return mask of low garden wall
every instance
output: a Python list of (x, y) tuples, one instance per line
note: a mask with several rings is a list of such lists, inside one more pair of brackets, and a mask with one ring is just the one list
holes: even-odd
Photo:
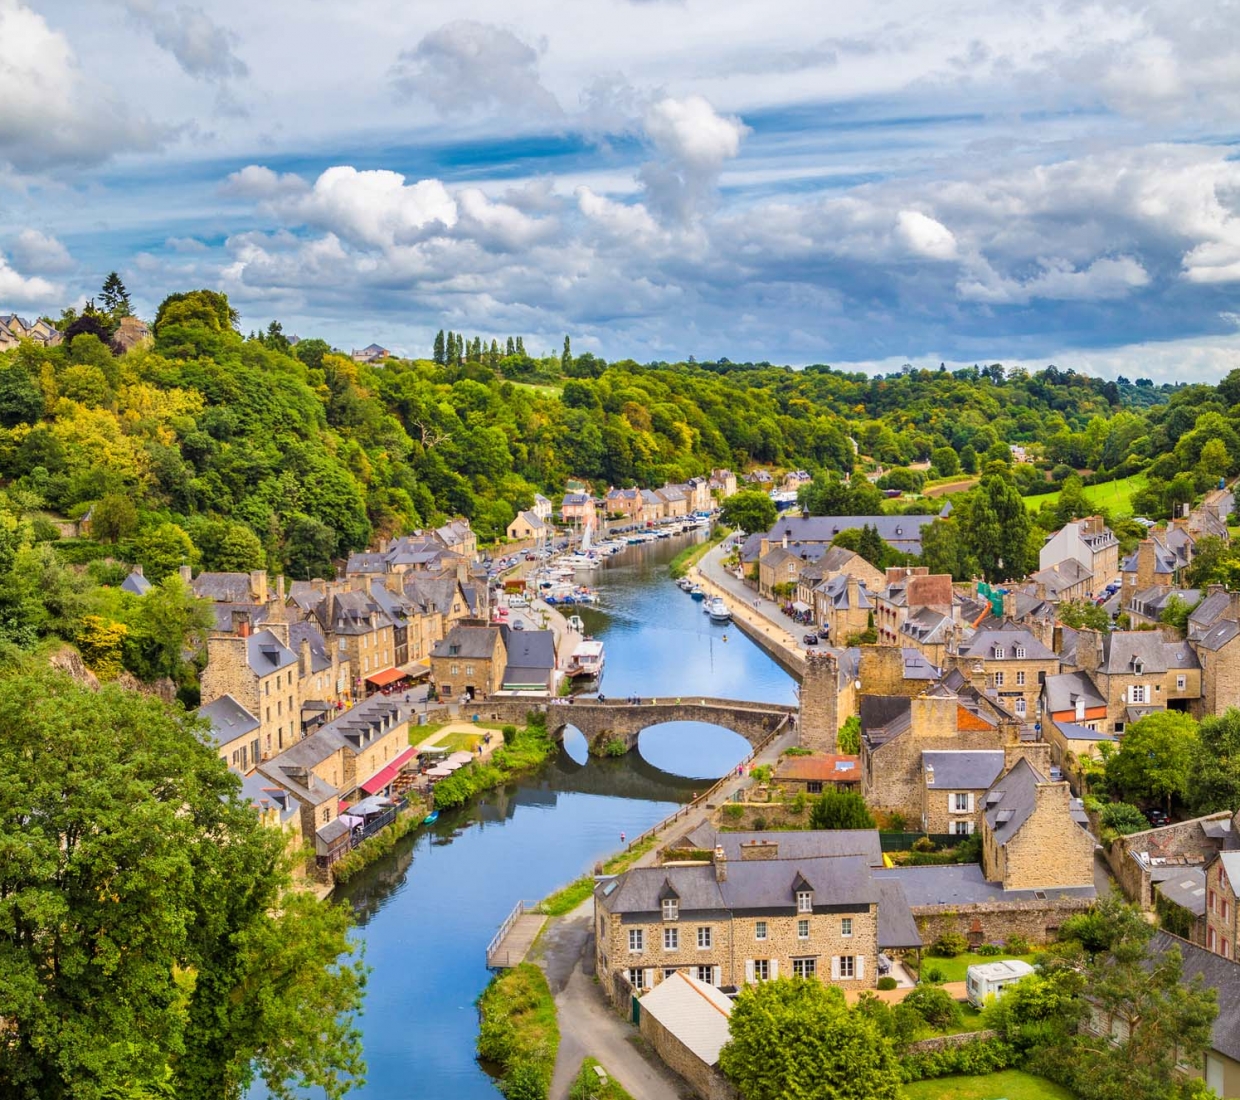
[(1001, 901), (953, 906), (913, 906), (911, 910), (924, 943), (929, 944), (948, 933), (963, 935), (970, 944), (1004, 941), (1012, 937), (1021, 937), (1033, 944), (1044, 944), (1055, 939), (1064, 921), (1075, 914), (1088, 911), (1094, 900), (1085, 896), (1057, 899), (1021, 901)]

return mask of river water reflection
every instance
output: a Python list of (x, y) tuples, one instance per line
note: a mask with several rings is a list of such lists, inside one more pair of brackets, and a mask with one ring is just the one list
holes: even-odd
[[(486, 983), (485, 946), (517, 899), (537, 900), (577, 876), (620, 846), (620, 834), (638, 835), (737, 764), (748, 750), (747, 742), (730, 731), (694, 723), (673, 723), (643, 732), (637, 752), (618, 760), (586, 760), (583, 740), (568, 738), (563, 752), (540, 772), (402, 841), (391, 855), (358, 875), (340, 895), (355, 908), (370, 975), (362, 1021), (369, 1082), (353, 1096), (374, 1100), (495, 1100), (497, 1089), (475, 1061), (476, 998)], [(732, 627), (713, 626), (700, 607), (670, 581), (666, 563), (685, 542), (675, 538), (627, 550), (589, 579), (604, 593), (601, 607), (582, 612), (589, 631), (606, 641), (605, 693), (621, 697), (633, 692), (657, 696), (713, 695), (791, 703), (794, 683), (780, 667)]]

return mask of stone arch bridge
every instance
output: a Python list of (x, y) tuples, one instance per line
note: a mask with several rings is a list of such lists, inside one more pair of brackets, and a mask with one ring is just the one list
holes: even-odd
[(581, 702), (495, 699), (476, 704), (474, 710), (484, 720), (522, 724), (529, 710), (543, 711), (548, 715), (547, 729), (556, 740), (561, 739), (567, 726), (575, 726), (586, 739), (591, 753), (601, 756), (612, 741), (622, 741), (627, 752), (636, 747), (640, 733), (647, 728), (670, 722), (697, 722), (717, 725), (732, 730), (756, 746), (793, 719), (799, 709), (795, 706), (752, 702), (695, 696), (691, 698), (667, 699), (642, 699), (635, 704), (625, 700)]

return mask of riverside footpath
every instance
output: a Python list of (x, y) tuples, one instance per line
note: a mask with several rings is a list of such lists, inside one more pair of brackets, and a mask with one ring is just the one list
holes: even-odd
[[(565, 1100), (582, 1060), (588, 1056), (596, 1057), (635, 1100), (671, 1100), (685, 1093), (687, 1087), (639, 1042), (639, 1030), (609, 1007), (594, 977), (594, 909), (592, 895), (563, 917), (549, 918), (529, 958), (543, 968), (555, 1000), (561, 1039), (548, 1100)], [(629, 850), (654, 838), (653, 846), (632, 864), (636, 867), (655, 866), (662, 845), (708, 821), (716, 809), (754, 782), (749, 774), (751, 767), (776, 763), (781, 753), (797, 742), (796, 726), (790, 722), (769, 743), (746, 759), (742, 776), (734, 769), (699, 799), (628, 843)]]

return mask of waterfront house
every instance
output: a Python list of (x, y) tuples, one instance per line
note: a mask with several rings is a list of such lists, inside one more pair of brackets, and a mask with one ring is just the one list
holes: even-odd
[(289, 648), (289, 628), (287, 624), (273, 623), (266, 629), (251, 633), (248, 620), (241, 620), (236, 634), (212, 634), (207, 641), (208, 661), (201, 678), (201, 697), (208, 705), (223, 696), (230, 696), (259, 722), (250, 739), (258, 746), (256, 760), (252, 744), (249, 766), (269, 757), (302, 738), (297, 655)]
[(620, 518), (630, 521), (635, 521), (640, 519), (642, 504), (641, 491), (635, 488), (610, 488), (605, 497), (605, 510), (609, 518)]
[(216, 748), (219, 756), (231, 768), (244, 776), (253, 772), (261, 758), (260, 740), (258, 734), (260, 723), (257, 717), (248, 710), (229, 694), (222, 694), (198, 709), (197, 715), (210, 724), (210, 739)]
[(564, 523), (579, 527), (593, 526), (596, 520), (596, 512), (594, 500), (588, 493), (578, 492), (569, 492), (564, 495), (561, 505), (561, 517)]
[(446, 701), (469, 701), (488, 697), (502, 690), (504, 673), (508, 664), (503, 632), (499, 626), (462, 625), (458, 624), (431, 651), (431, 677), (439, 696)]

